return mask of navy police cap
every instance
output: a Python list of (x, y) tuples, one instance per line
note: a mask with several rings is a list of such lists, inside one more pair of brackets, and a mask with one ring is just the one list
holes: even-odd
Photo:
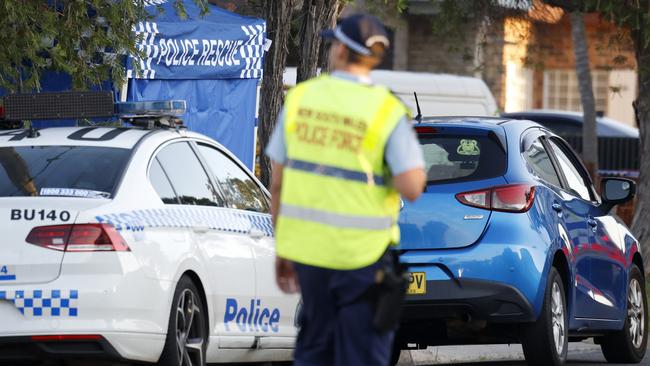
[(344, 44), (353, 51), (362, 55), (369, 56), (372, 54), (370, 48), (376, 43), (382, 43), (386, 49), (390, 44), (387, 32), (380, 20), (373, 16), (365, 14), (357, 14), (343, 18), (335, 29), (326, 30), (321, 33), (322, 38), (336, 39)]

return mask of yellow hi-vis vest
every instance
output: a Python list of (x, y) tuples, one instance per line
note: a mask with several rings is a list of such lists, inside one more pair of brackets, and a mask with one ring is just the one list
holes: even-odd
[(285, 108), (285, 133), (288, 159), (283, 170), (281, 201), (276, 230), (276, 248), (278, 256), (303, 264), (332, 269), (347, 270), (362, 268), (377, 261), (391, 242), (396, 243), (400, 240), (397, 219), (400, 203), (399, 195), (392, 185), (384, 159), (386, 141), (399, 121), (408, 112), (403, 104), (384, 87), (365, 85), (326, 76), (322, 76), (298, 85), (287, 94)]

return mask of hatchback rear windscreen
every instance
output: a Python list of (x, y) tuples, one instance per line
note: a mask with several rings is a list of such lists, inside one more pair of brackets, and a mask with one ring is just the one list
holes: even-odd
[(496, 139), (486, 135), (450, 135), (420, 134), (419, 138), (425, 162), (425, 170), (429, 184), (488, 179), (504, 175), (506, 168), (506, 153)]
[(0, 197), (25, 196), (63, 196), (105, 198), (110, 198), (130, 155), (130, 149), (102, 147), (74, 146), (29, 146), (27, 147), (0, 147)]

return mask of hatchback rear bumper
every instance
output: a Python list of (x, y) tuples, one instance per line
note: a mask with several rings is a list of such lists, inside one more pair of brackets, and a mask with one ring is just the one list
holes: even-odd
[(514, 287), (506, 284), (490, 281), (471, 279), (456, 279), (454, 280), (437, 280), (427, 281), (425, 294), (407, 296), (403, 312), (403, 321), (407, 322), (416, 320), (447, 319), (466, 319), (485, 320), (491, 323), (532, 322), (537, 318), (531, 305), (521, 293)]

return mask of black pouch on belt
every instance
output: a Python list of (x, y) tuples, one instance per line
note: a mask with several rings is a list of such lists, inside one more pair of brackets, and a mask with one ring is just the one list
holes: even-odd
[(381, 332), (394, 330), (398, 327), (406, 294), (409, 279), (405, 266), (399, 263), (398, 254), (392, 250), (388, 250), (381, 261), (382, 264), (376, 273), (376, 300), (375, 315), (373, 321), (374, 327)]

